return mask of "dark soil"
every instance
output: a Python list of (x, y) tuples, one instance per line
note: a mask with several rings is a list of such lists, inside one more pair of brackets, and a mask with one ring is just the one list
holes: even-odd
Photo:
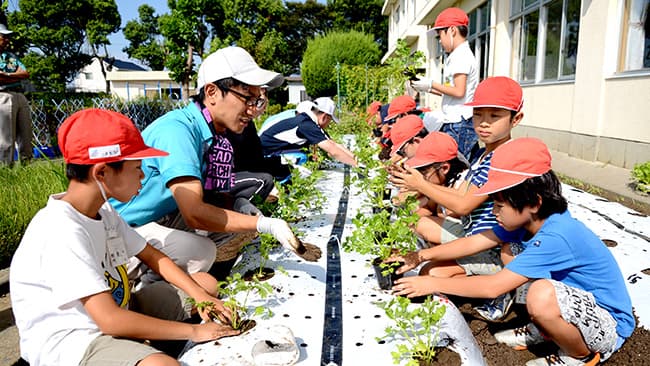
[(260, 281), (265, 281), (273, 277), (275, 273), (274, 269), (266, 267), (260, 269), (259, 267), (254, 269), (246, 271), (242, 277), (245, 281), (251, 281), (255, 277)]
[[(557, 347), (551, 343), (546, 343), (534, 346), (528, 350), (517, 351), (497, 342), (493, 335), (497, 331), (523, 326), (530, 321), (524, 305), (514, 304), (510, 314), (502, 322), (488, 322), (482, 319), (471, 307), (479, 304), (473, 304), (464, 299), (454, 299), (455, 303), (459, 305), (459, 309), (467, 321), (478, 343), (489, 366), (508, 366), (523, 365), (529, 360), (547, 355), (555, 351)], [(647, 357), (650, 352), (650, 331), (638, 326), (621, 348), (601, 365), (614, 366), (641, 366), (650, 364)]]
[(457, 353), (447, 348), (442, 348), (437, 350), (434, 361), (429, 366), (458, 366), (462, 365), (460, 355)]

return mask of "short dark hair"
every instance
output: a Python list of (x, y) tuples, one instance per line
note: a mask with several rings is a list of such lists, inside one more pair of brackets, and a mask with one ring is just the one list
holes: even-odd
[[(445, 177), (445, 180), (442, 185), (448, 187), (453, 186), (456, 181), (460, 178), (462, 172), (468, 168), (468, 165), (463, 161), (457, 157), (456, 157), (446, 162), (451, 166), (449, 170)], [(416, 169), (424, 174), (430, 169), (438, 169), (445, 162), (438, 162), (422, 167)]]
[(455, 27), (458, 29), (459, 33), (462, 37), (466, 38), (468, 34), (468, 27), (464, 25), (460, 25)]
[[(82, 183), (87, 182), (89, 178), (89, 172), (93, 165), (81, 164), (66, 164), (66, 177), (70, 180), (74, 180), (78, 181)], [(108, 166), (119, 172), (123, 169), (124, 161), (115, 162), (107, 163)]]
[(562, 195), (561, 188), (561, 184), (554, 172), (552, 170), (540, 176), (528, 178), (523, 182), (517, 185), (502, 191), (490, 194), (490, 197), (495, 201), (506, 202), (520, 213), (526, 207), (530, 207), (537, 206), (541, 197), (541, 205), (537, 213), (538, 219), (545, 219), (555, 213), (561, 213), (567, 210), (567, 201)]
[[(248, 85), (238, 80), (231, 77), (221, 79), (211, 82), (216, 85), (222, 93), (222, 97), (226, 95), (229, 89), (237, 86)], [(190, 97), (194, 102), (198, 102), (202, 106), (204, 106), (203, 102), (205, 99), (205, 86), (200, 89), (198, 94)]]

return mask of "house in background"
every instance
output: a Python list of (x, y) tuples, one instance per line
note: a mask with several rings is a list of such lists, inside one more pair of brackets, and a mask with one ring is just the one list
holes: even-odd
[[(523, 122), (512, 131), (515, 136), (532, 136), (540, 138), (552, 149), (588, 161), (599, 161), (630, 169), (636, 164), (650, 161), (650, 126), (648, 115), (650, 100), (650, 0), (431, 0), (385, 0), (382, 13), (389, 18), (388, 51), (383, 60), (393, 55), (398, 39), (404, 39), (414, 52), (420, 50), (426, 55), (427, 78), (441, 80), (444, 55), (433, 30), (428, 32), (440, 11), (452, 6), (462, 8), (470, 17), (468, 41), (478, 61), (481, 79), (491, 76), (508, 76), (521, 83), (524, 93)], [(440, 98), (427, 93), (421, 100), (432, 109), (439, 108)]]
[(112, 95), (127, 100), (146, 96), (151, 97), (170, 97), (174, 99), (181, 99), (181, 85), (171, 79), (167, 71), (149, 71), (144, 68), (132, 62), (114, 59), (110, 63), (104, 60), (104, 67), (107, 71), (105, 79), (102, 73), (99, 59), (94, 59), (92, 63), (81, 70), (77, 75), (70, 85), (70, 88), (77, 92), (104, 92), (106, 89), (106, 81), (110, 82), (110, 87)]
[(287, 82), (288, 98), (288, 103), (296, 105), (302, 101), (310, 99), (307, 93), (304, 85), (302, 81), (301, 75), (293, 74), (285, 78)]

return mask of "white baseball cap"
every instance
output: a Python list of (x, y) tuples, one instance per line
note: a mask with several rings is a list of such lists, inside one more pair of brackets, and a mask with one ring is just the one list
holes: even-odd
[(338, 123), (339, 119), (335, 116), (335, 104), (333, 100), (331, 98), (327, 97), (320, 97), (313, 101), (316, 106), (320, 111), (330, 115), (334, 121)]
[(310, 111), (315, 105), (312, 101), (308, 100), (303, 100), (305, 101), (301, 101), (296, 107), (297, 114), (298, 113), (304, 113)]
[(197, 88), (195, 89), (200, 90), (205, 84), (230, 77), (248, 85), (272, 88), (281, 85), (284, 80), (281, 74), (260, 68), (253, 58), (247, 51), (240, 47), (231, 46), (220, 49), (209, 55), (201, 64), (198, 71)]
[(9, 30), (6, 25), (2, 24), (0, 24), (0, 34), (7, 35), (11, 34), (14, 32), (10, 30)]

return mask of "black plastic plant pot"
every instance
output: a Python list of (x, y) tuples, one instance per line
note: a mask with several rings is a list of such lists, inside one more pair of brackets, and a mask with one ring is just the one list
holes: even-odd
[(390, 188), (385, 188), (382, 193), (382, 200), (384, 200), (386, 201), (391, 199), (392, 191)]
[(391, 213), (392, 213), (393, 208), (390, 206), (389, 202), (385, 202), (385, 204), (383, 207), (375, 206), (372, 207), (372, 212), (373, 214), (377, 214), (383, 210), (388, 212)]
[[(388, 290), (392, 289), (395, 281), (404, 276), (401, 274), (395, 274), (394, 271), (398, 268), (404, 264), (400, 262), (396, 262), (400, 264), (391, 269), (385, 268), (381, 266), (382, 260), (381, 258), (377, 257), (372, 262), (373, 267), (380, 289), (384, 290)], [(384, 271), (389, 271), (387, 270), (391, 270), (391, 274), (384, 275)]]
[(273, 277), (275, 273), (274, 269), (266, 267), (261, 268), (257, 267), (259, 268), (252, 269), (245, 272), (242, 278), (246, 281), (252, 281), (255, 277), (260, 281), (265, 281)]

